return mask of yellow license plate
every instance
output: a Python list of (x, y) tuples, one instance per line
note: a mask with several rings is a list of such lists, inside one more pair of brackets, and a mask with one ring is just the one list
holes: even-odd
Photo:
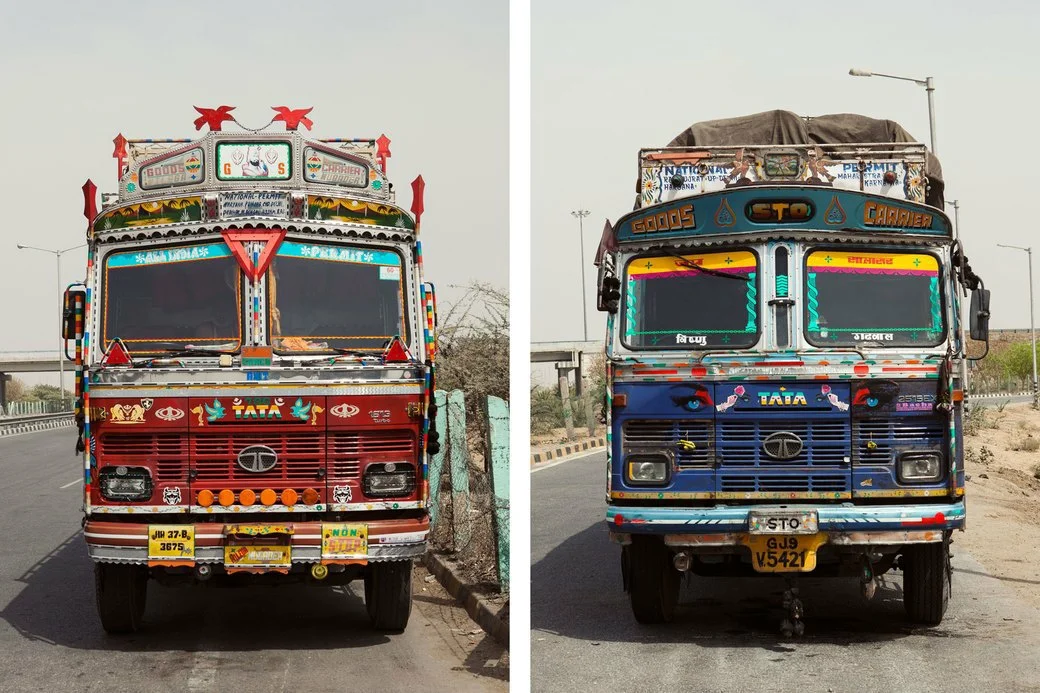
[(149, 559), (155, 560), (184, 559), (194, 559), (195, 551), (194, 525), (149, 525), (148, 532), (148, 543)]
[(287, 545), (255, 544), (231, 544), (224, 547), (225, 566), (274, 567), (285, 567), (291, 565), (291, 547)]
[(826, 542), (827, 535), (822, 533), (811, 535), (746, 535), (742, 541), (750, 548), (753, 567), (756, 571), (776, 573), (785, 572), (809, 572), (816, 568), (816, 555), (818, 547)]
[(322, 537), (322, 559), (367, 558), (368, 540), (367, 524), (323, 524)]

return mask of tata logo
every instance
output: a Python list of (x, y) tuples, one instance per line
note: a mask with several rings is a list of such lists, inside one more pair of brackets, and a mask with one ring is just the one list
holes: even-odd
[(797, 434), (787, 431), (780, 431), (772, 434), (766, 437), (762, 444), (762, 449), (769, 457), (779, 460), (788, 460), (796, 458), (802, 452), (804, 445), (803, 441)]
[(269, 471), (275, 467), (278, 458), (277, 454), (272, 448), (262, 445), (251, 445), (240, 451), (237, 456), (237, 462), (240, 467), (248, 472), (257, 473), (261, 473)]
[(813, 217), (814, 211), (813, 204), (807, 200), (790, 200), (786, 201), (777, 200), (773, 201), (752, 201), (745, 207), (745, 214), (750, 221), (758, 223), (797, 223), (807, 221)]
[(780, 390), (775, 392), (759, 392), (760, 406), (808, 406), (806, 395), (802, 392), (794, 392), (788, 391), (784, 388), (780, 388)]

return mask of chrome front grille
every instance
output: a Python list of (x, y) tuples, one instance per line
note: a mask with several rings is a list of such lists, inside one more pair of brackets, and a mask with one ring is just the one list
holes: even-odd
[[(848, 419), (788, 420), (771, 419), (740, 419), (722, 420), (718, 422), (717, 451), (721, 466), (820, 467), (836, 467), (848, 464), (850, 427)], [(803, 444), (802, 450), (796, 457), (786, 460), (773, 459), (763, 451), (763, 443), (768, 436), (784, 431), (793, 433), (801, 439)]]

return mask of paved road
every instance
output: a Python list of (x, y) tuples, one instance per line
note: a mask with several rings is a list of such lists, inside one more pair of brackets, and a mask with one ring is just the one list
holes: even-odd
[(107, 637), (98, 624), (94, 608), (92, 568), (80, 535), (80, 487), (78, 473), (70, 429), (0, 438), (0, 691), (259, 691), (414, 691), (417, 687), (437, 691), (507, 691), (503, 653), (434, 582), (428, 582), (417, 568), (416, 593), (410, 624), (403, 634), (390, 636), (370, 631), (358, 582), (345, 589), (298, 586), (235, 589), (163, 588), (150, 582), (145, 630), (128, 637)]
[(901, 601), (901, 578), (885, 575), (885, 584), (871, 603), (863, 602), (855, 580), (803, 580), (801, 587), (806, 609), (807, 636), (791, 642), (778, 637), (780, 595), (785, 582), (778, 578), (709, 579), (693, 577), (685, 584), (675, 622), (662, 627), (636, 624), (620, 582), (620, 547), (608, 543), (604, 521), (605, 453), (596, 454), (532, 472), (532, 691), (541, 691), (831, 691), (1040, 691), (1040, 613), (1018, 600), (1008, 588), (955, 545), (953, 601), (942, 626), (932, 630), (911, 628), (905, 621)]

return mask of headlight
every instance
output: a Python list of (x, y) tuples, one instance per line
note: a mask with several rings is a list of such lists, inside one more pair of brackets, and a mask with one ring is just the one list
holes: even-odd
[(137, 501), (150, 499), (152, 492), (152, 484), (150, 472), (147, 468), (120, 466), (102, 468), (99, 474), (99, 488), (101, 496), (107, 500), (118, 501)]
[(942, 458), (939, 454), (931, 452), (909, 452), (903, 454), (899, 459), (899, 477), (901, 481), (910, 482), (921, 482), (938, 481), (943, 476), (942, 463)]
[(626, 472), (627, 480), (633, 485), (658, 485), (663, 484), (668, 480), (670, 463), (668, 458), (662, 455), (640, 454), (629, 455), (626, 461)]
[(370, 464), (366, 469), (363, 480), (363, 493), (369, 497), (397, 497), (410, 495), (414, 492), (416, 475), (414, 466), (410, 463), (390, 462)]

